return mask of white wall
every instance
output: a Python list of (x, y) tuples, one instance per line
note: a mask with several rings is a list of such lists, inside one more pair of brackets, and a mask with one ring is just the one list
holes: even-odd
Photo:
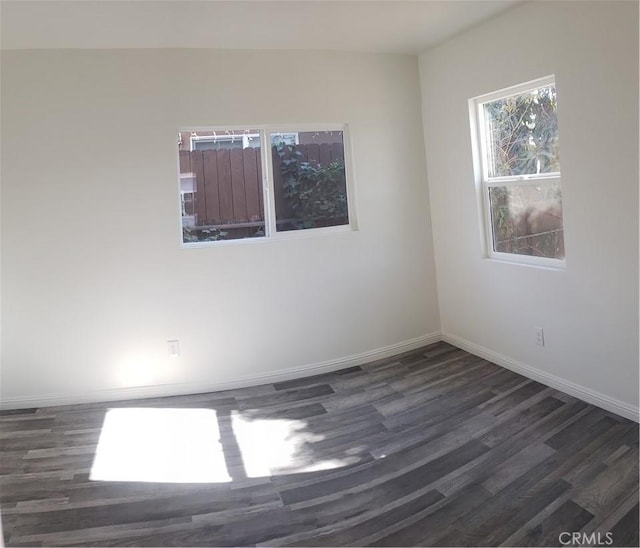
[[(168, 392), (190, 390), (352, 356), (419, 338), (439, 330), (422, 127), (417, 59), (409, 56), (290, 52), (227, 52), (200, 50), (5, 51), (2, 55), (2, 390), (4, 403), (79, 400), (98, 397), (93, 391), (155, 385), (168, 385)], [(359, 231), (286, 241), (182, 250), (178, 232), (176, 132), (179, 126), (276, 123), (280, 122), (345, 122), (350, 124), (354, 153)], [(167, 359), (167, 339), (180, 339), (182, 358)]]
[[(420, 66), (429, 189), (431, 199), (442, 332), (447, 339), (516, 367), (526, 368), (537, 377), (580, 389), (631, 409), (638, 407), (638, 6), (636, 2), (528, 2), (420, 56)], [(556, 271), (495, 262), (483, 258), (480, 212), (474, 184), (468, 106), (469, 98), (555, 73), (559, 105), (559, 123), (566, 252), (566, 270)], [(545, 328), (546, 347), (535, 346), (533, 325)]]

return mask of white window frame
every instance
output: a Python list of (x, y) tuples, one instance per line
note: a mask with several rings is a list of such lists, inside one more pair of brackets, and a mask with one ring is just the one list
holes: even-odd
[[(190, 151), (196, 150), (196, 143), (203, 142), (217, 143), (218, 142), (234, 142), (239, 137), (243, 144), (243, 148), (249, 147), (249, 139), (261, 137), (261, 132), (256, 133), (230, 134), (225, 133), (218, 135), (190, 135)], [(299, 144), (298, 134), (293, 132), (284, 132), (282, 136), (289, 136), (293, 135), (295, 144)], [(225, 131), (223, 130), (209, 129), (212, 131)], [(230, 130), (233, 128), (225, 128)], [(195, 132), (195, 130), (191, 130), (191, 132)]]
[[(248, 146), (248, 139), (259, 137), (259, 133), (248, 134), (244, 133), (242, 134), (228, 135), (229, 134), (213, 135), (206, 135), (202, 136), (192, 135), (190, 137), (190, 150), (193, 151), (197, 149), (195, 147), (197, 142), (209, 142), (213, 143), (222, 142), (234, 142), (239, 139), (243, 144), (243, 148)], [(212, 130), (213, 131), (219, 131), (217, 130)]]
[[(351, 138), (348, 123), (306, 123), (304, 124), (274, 124), (264, 125), (256, 124), (195, 127), (191, 126), (178, 128), (178, 133), (191, 132), (238, 130), (255, 129), (259, 133), (250, 135), (261, 137), (261, 158), (263, 178), (262, 182), (265, 224), (265, 236), (225, 240), (194, 242), (183, 242), (182, 211), (182, 203), (179, 209), (179, 230), (180, 246), (186, 248), (237, 245), (304, 238), (318, 235), (350, 232), (358, 230), (354, 190), (354, 181)], [(286, 134), (315, 131), (320, 132), (340, 131), (343, 135), (344, 164), (347, 199), (347, 210), (349, 222), (343, 225), (284, 231), (276, 231), (276, 216), (273, 168), (270, 133)], [(180, 175), (179, 154), (176, 154), (179, 185)], [(213, 140), (213, 136), (203, 136), (200, 140)], [(224, 230), (224, 225), (219, 226)]]
[(491, 217), (490, 188), (499, 187), (532, 186), (547, 185), (555, 181), (561, 186), (561, 173), (557, 172), (511, 176), (489, 176), (489, 152), (486, 140), (486, 129), (483, 105), (489, 103), (553, 84), (555, 86), (555, 77), (552, 75), (533, 80), (497, 91), (479, 96), (469, 100), (470, 120), (474, 167), (479, 207), (481, 211), (484, 257), (490, 259), (512, 263), (559, 269), (564, 268), (566, 264), (566, 258), (560, 259), (494, 251), (493, 228)]

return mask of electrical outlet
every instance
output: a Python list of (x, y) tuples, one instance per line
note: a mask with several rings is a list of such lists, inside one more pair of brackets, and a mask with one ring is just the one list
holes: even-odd
[(170, 340), (167, 342), (168, 346), (168, 353), (170, 357), (179, 357), (180, 353), (179, 340)]
[(542, 327), (540, 327), (534, 326), (535, 338), (536, 344), (540, 346), (545, 346), (544, 337), (544, 332)]

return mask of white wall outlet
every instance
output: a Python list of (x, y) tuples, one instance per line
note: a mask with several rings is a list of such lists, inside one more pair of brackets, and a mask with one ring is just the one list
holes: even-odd
[(180, 355), (180, 351), (179, 340), (170, 340), (167, 342), (168, 346), (168, 353), (170, 357), (179, 357)]
[(535, 338), (536, 344), (540, 346), (545, 346), (544, 337), (544, 332), (542, 327), (540, 327), (534, 326)]

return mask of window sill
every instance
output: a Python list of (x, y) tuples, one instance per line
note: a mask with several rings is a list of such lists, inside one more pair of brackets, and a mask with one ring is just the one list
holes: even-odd
[(358, 231), (357, 227), (350, 225), (341, 225), (337, 226), (296, 230), (279, 232), (270, 236), (225, 240), (193, 242), (181, 242), (181, 248), (189, 249), (192, 248), (213, 247), (254, 244), (269, 242), (278, 242), (318, 237), (349, 233)]
[(566, 259), (542, 259), (522, 260), (521, 257), (530, 257), (528, 256), (515, 256), (518, 258), (506, 258), (493, 256), (483, 257), (483, 260), (494, 263), (533, 268), (552, 271), (562, 272), (566, 270)]

